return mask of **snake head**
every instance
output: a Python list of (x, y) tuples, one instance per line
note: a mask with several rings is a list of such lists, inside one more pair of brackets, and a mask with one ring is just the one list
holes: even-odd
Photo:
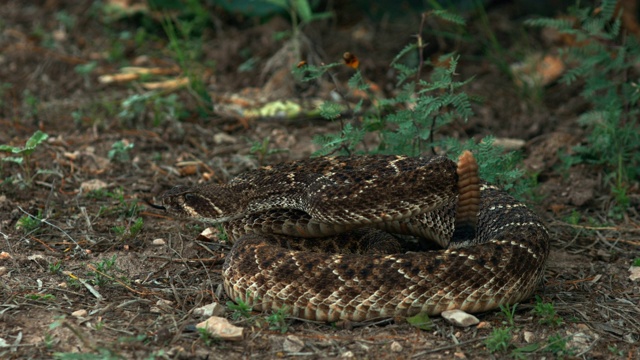
[[(158, 206), (176, 217), (192, 218), (211, 223), (218, 223), (227, 221), (233, 217), (234, 213), (232, 204), (228, 203), (222, 193), (225, 188), (219, 187), (221, 194), (214, 194), (216, 191), (209, 185), (206, 187), (200, 186), (190, 187), (182, 185), (178, 185), (167, 191), (159, 198), (162, 202), (162, 206)], [(220, 203), (215, 203), (217, 199)]]

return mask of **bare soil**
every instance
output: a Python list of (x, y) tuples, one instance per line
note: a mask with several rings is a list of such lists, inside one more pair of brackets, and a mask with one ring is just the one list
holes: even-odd
[[(199, 237), (203, 224), (171, 219), (144, 203), (176, 184), (192, 184), (205, 180), (224, 181), (259, 164), (307, 157), (318, 148), (311, 141), (313, 135), (339, 131), (339, 124), (318, 119), (246, 118), (228, 110), (233, 93), (262, 105), (273, 92), (262, 92), (265, 86), (282, 91), (277, 98), (299, 100), (301, 90), (288, 89), (277, 73), (262, 74), (265, 62), (282, 48), (283, 40), (274, 40), (273, 32), (289, 29), (287, 22), (279, 18), (262, 24), (212, 11), (215, 27), (203, 33), (203, 61), (197, 69), (214, 101), (214, 110), (199, 112), (193, 96), (185, 88), (174, 93), (186, 113), (179, 122), (147, 109), (128, 121), (118, 116), (123, 100), (145, 92), (139, 83), (100, 84), (98, 76), (117, 73), (122, 66), (169, 67), (177, 64), (159, 24), (140, 44), (133, 37), (141, 23), (138, 15), (107, 23), (95, 3), (54, 0), (2, 2), (0, 13), (0, 143), (21, 146), (38, 128), (51, 136), (34, 151), (29, 165), (36, 175), (27, 183), (25, 167), (4, 161), (0, 168), (0, 321), (0, 359), (52, 358), (54, 354), (79, 352), (100, 354), (98, 358), (189, 358), (216, 359), (301, 357), (308, 358), (347, 357), (380, 359), (411, 358), (511, 358), (514, 350), (537, 343), (538, 349), (526, 354), (535, 358), (640, 358), (640, 284), (630, 279), (630, 266), (640, 255), (639, 185), (631, 186), (632, 205), (619, 221), (607, 216), (613, 200), (601, 170), (583, 165), (564, 166), (558, 155), (585, 141), (585, 130), (575, 120), (588, 106), (579, 96), (579, 85), (549, 84), (541, 97), (527, 95), (518, 89), (479, 40), (457, 43), (429, 37), (429, 54), (436, 55), (456, 50), (461, 53), (460, 78), (476, 77), (465, 90), (485, 100), (473, 106), (476, 114), (468, 123), (455, 124), (445, 131), (464, 140), (488, 135), (525, 140), (523, 167), (539, 179), (530, 203), (549, 224), (553, 245), (544, 283), (537, 293), (543, 302), (553, 303), (558, 316), (548, 324), (535, 310), (535, 298), (516, 306), (510, 349), (492, 354), (484, 343), (494, 329), (506, 326), (506, 317), (499, 310), (478, 315), (482, 325), (459, 329), (436, 316), (431, 330), (420, 330), (399, 319), (377, 324), (322, 324), (289, 319), (286, 333), (265, 325), (263, 313), (231, 322), (246, 329), (243, 341), (205, 341), (194, 328), (201, 319), (192, 310), (215, 301), (224, 304), (229, 300), (220, 288), (222, 264), (228, 247)], [(358, 55), (363, 71), (385, 94), (393, 94), (395, 81), (388, 64), (419, 29), (419, 14), (402, 21), (372, 21), (350, 9), (337, 9), (338, 20), (307, 28), (309, 38), (322, 62), (338, 61), (346, 50)], [(533, 32), (514, 20), (518, 10), (506, 5), (488, 9), (489, 24), (504, 48), (507, 62), (516, 61), (526, 46), (515, 43), (513, 34), (529, 33), (526, 38), (529, 49), (546, 48)], [(109, 159), (109, 152), (116, 141), (134, 145), (127, 159)], [(42, 215), (44, 221), (32, 231), (18, 226), (25, 214)], [(262, 157), (249, 152), (251, 145), (268, 137), (270, 151)], [(323, 86), (305, 91), (305, 98), (329, 99), (328, 91)], [(82, 187), (95, 179), (105, 183), (105, 191), (90, 193)], [(483, 37), (481, 22), (471, 15), (468, 32)], [(249, 55), (257, 58), (257, 65), (245, 72), (236, 71)], [(565, 352), (551, 350), (554, 336), (566, 341)], [(85, 75), (77, 68), (95, 60), (95, 70)], [(64, 27), (60, 13), (75, 18), (72, 29)], [(130, 234), (138, 217), (144, 222), (141, 232)], [(338, 73), (340, 82), (349, 78), (347, 67)], [(71, 315), (78, 310), (88, 311), (82, 316)], [(232, 309), (223, 316), (232, 319)]]

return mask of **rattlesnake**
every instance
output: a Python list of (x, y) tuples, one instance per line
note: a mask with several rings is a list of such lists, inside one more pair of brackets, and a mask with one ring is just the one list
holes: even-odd
[[(177, 186), (162, 195), (163, 208), (175, 215), (223, 224), (234, 244), (223, 267), (224, 286), (228, 295), (262, 311), (284, 308), (291, 316), (322, 321), (350, 320), (355, 321), (413, 315), (421, 311), (431, 315), (454, 309), (477, 313), (520, 301), (531, 295), (542, 276), (549, 249), (548, 232), (539, 217), (505, 192), (478, 179), (475, 161), (469, 152), (457, 164), (443, 156), (429, 158), (394, 156), (321, 157), (268, 166), (242, 174), (226, 184), (202, 184), (191, 187)], [(440, 245), (444, 250), (396, 252), (395, 245), (377, 247), (378, 242), (385, 244), (388, 238), (377, 229), (397, 234), (412, 235)], [(359, 242), (354, 248), (371, 247), (363, 253), (326, 253), (307, 248), (326, 242), (325, 237), (332, 237), (331, 244), (368, 232), (372, 239)]]

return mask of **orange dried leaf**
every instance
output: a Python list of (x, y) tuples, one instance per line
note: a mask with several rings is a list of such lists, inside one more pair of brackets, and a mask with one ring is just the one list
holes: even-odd
[(343, 55), (343, 59), (346, 65), (354, 69), (358, 69), (359, 65), (359, 61), (357, 57), (353, 54), (349, 52), (345, 52)]

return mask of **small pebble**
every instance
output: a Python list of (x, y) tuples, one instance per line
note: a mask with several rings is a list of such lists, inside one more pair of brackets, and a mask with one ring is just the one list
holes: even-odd
[(391, 351), (398, 353), (403, 351), (403, 347), (399, 342), (395, 341), (393, 341), (390, 346)]
[(228, 320), (224, 318), (220, 317), (213, 316), (195, 326), (198, 328), (203, 328), (205, 329), (214, 336), (219, 338), (223, 340), (234, 341), (239, 341), (243, 340), (243, 328), (230, 324)]
[(490, 329), (492, 327), (490, 323), (485, 321), (481, 321), (477, 326), (478, 329)]
[(440, 314), (446, 320), (452, 324), (456, 326), (463, 327), (467, 327), (478, 324), (479, 320), (474, 316), (460, 310), (451, 310), (449, 311), (445, 311)]
[(284, 341), (283, 344), (283, 350), (286, 352), (293, 353), (297, 353), (301, 351), (304, 347), (305, 345), (303, 340), (302, 340), (298, 337), (294, 335), (288, 335)]
[(78, 318), (82, 318), (86, 317), (88, 313), (87, 310), (81, 309), (79, 310), (77, 310), (71, 313), (72, 316)]
[(524, 341), (528, 343), (531, 343), (535, 341), (535, 335), (534, 333), (529, 331), (525, 331), (523, 334)]
[(198, 308), (193, 310), (193, 314), (199, 316), (203, 317), (218, 316), (222, 316), (225, 312), (227, 308), (218, 303), (214, 302)]
[(152, 245), (157, 246), (162, 246), (166, 244), (166, 241), (164, 239), (160, 238), (156, 239), (155, 238), (152, 242)]

